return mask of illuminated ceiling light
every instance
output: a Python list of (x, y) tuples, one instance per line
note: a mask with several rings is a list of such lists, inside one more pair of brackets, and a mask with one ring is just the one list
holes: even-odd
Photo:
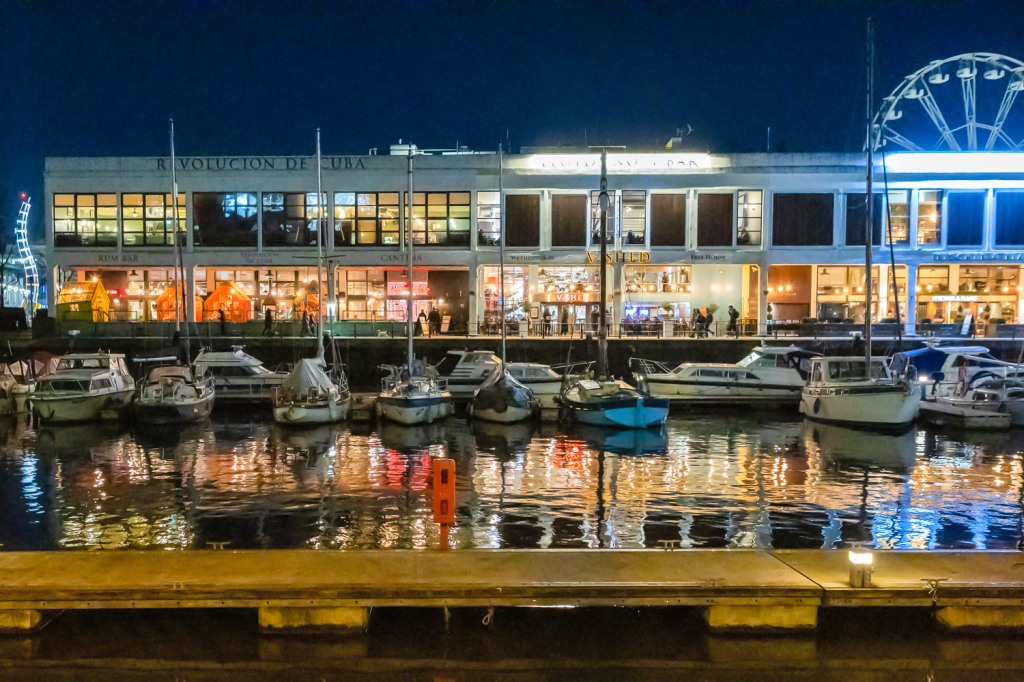
[(790, 291), (792, 286), (787, 284), (785, 288), (787, 290), (785, 291)]
[(887, 158), (887, 167), (889, 171), (896, 173), (948, 174), (995, 173), (1024, 173), (1024, 155), (1017, 152), (912, 152), (891, 154)]

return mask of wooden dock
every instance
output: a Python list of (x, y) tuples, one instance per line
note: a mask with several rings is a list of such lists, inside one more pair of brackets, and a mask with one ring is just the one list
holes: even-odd
[(928, 607), (938, 620), (949, 627), (1024, 627), (1024, 553), (1009, 552), (875, 551), (872, 587), (850, 587), (848, 551), (806, 550), (783, 551), (731, 550), (395, 550), (333, 551), (328, 550), (23, 552), (0, 553), (0, 630), (25, 631), (40, 626), (51, 614), (67, 609), (199, 608), (256, 608), (264, 629), (363, 629), (371, 607), (689, 606), (698, 608), (711, 628), (787, 629), (814, 628), (819, 607)]

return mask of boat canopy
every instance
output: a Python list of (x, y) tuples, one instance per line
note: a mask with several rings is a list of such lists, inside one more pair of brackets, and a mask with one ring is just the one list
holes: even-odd
[(294, 368), (282, 385), (283, 392), (299, 395), (305, 395), (310, 389), (315, 387), (318, 391), (326, 393), (334, 388), (329, 378), (317, 364), (315, 359), (302, 359)]
[[(992, 367), (1001, 366), (1005, 364), (997, 360), (989, 353), (989, 349), (981, 346), (943, 347), (928, 346), (923, 348), (903, 352), (904, 356), (908, 358), (909, 362), (917, 369), (919, 376), (928, 377), (937, 372), (941, 372), (948, 358), (952, 355), (961, 355), (979, 359), (976, 366), (985, 367)], [(983, 362), (987, 360), (992, 362)]]
[(179, 378), (191, 383), (192, 379), (191, 373), (187, 367), (176, 365), (166, 365), (152, 368), (148, 375), (148, 382), (157, 382), (164, 378)]

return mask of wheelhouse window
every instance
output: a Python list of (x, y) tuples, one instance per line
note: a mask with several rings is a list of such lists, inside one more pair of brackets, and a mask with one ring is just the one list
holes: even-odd
[(762, 205), (763, 192), (759, 190), (739, 190), (737, 197), (737, 229), (736, 244), (741, 246), (746, 245), (760, 245), (762, 240)]
[(500, 237), (501, 199), (499, 192), (481, 191), (477, 193), (477, 226), (478, 246), (498, 246)]
[[(123, 231), (123, 243), (125, 247), (174, 245), (173, 211), (173, 196), (169, 194), (152, 194), (132, 193), (121, 195), (121, 211)], [(184, 232), (186, 213), (184, 196), (178, 195), (178, 212), (179, 230)]]
[(414, 196), (413, 209), (413, 236), (416, 244), (432, 246), (468, 246), (470, 237), (470, 192), (415, 192)]
[(193, 194), (193, 246), (204, 247), (256, 247), (258, 242), (257, 227), (257, 200), (255, 192), (227, 193), (199, 192)]
[[(318, 244), (319, 234), (319, 210), (316, 193), (289, 193), (263, 192), (262, 198), (263, 247), (295, 246), (309, 246)], [(322, 195), (321, 200), (326, 205), (326, 195)]]
[(621, 232), (623, 245), (637, 245), (641, 246), (646, 244), (646, 190), (621, 190)]
[(54, 247), (96, 246), (101, 247), (116, 247), (118, 242), (117, 194), (55, 194), (53, 211), (54, 219)]
[(918, 223), (917, 244), (922, 245), (941, 245), (942, 213), (942, 190), (920, 190), (918, 197)]

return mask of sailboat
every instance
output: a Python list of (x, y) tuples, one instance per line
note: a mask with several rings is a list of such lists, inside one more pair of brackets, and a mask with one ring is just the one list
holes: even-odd
[(274, 419), (278, 424), (301, 425), (319, 425), (340, 421), (347, 417), (350, 404), (350, 394), (345, 376), (334, 352), (334, 377), (325, 370), (323, 334), (322, 277), (321, 273), (324, 232), (324, 200), (322, 192), (322, 172), (319, 127), (317, 133), (317, 195), (318, 199), (317, 232), (318, 259), (317, 264), (317, 297), (318, 343), (316, 359), (302, 359), (279, 387), (274, 388), (272, 396)]
[[(501, 327), (502, 338), (500, 370), (491, 375), (474, 393), (473, 398), (468, 407), (470, 415), (480, 419), (502, 423), (511, 423), (521, 421), (532, 416), (538, 405), (532, 390), (513, 378), (506, 368), (506, 325), (502, 322)], [(504, 288), (504, 209), (500, 216), (499, 252), (502, 312), (502, 320), (504, 320), (505, 293)], [(503, 198), (503, 150), (499, 143), (499, 196)]]
[[(607, 324), (601, 323), (599, 327), (598, 373), (596, 378), (577, 378), (565, 383), (559, 399), (565, 410), (565, 415), (579, 422), (592, 425), (631, 428), (647, 428), (664, 424), (668, 417), (669, 401), (665, 398), (656, 398), (608, 375), (607, 348)], [(607, 190), (607, 150), (601, 150), (601, 181), (600, 204), (601, 211), (600, 298), (600, 309), (603, 317), (606, 308), (606, 290), (607, 213), (609, 198)]]
[(406, 203), (406, 233), (408, 237), (408, 266), (407, 333), (408, 339), (406, 364), (401, 367), (386, 365), (381, 367), (389, 374), (382, 381), (382, 389), (377, 400), (378, 412), (382, 417), (407, 425), (430, 423), (450, 416), (453, 411), (452, 397), (447, 388), (447, 380), (438, 377), (436, 372), (415, 359), (413, 343), (413, 328), (415, 319), (413, 313), (413, 209), (413, 148), (410, 144), (408, 155), (408, 199)]
[[(179, 424), (205, 419), (212, 411), (215, 400), (215, 380), (201, 366), (192, 366), (189, 328), (183, 295), (185, 282), (182, 249), (184, 234), (180, 229), (178, 210), (178, 191), (176, 179), (173, 118), (170, 122), (170, 137), (173, 225), (175, 265), (175, 321), (176, 331), (181, 332), (181, 319), (185, 319), (185, 365), (154, 366), (139, 384), (138, 390), (133, 402), (134, 419), (141, 423), (157, 425)], [(162, 358), (158, 360), (176, 360), (176, 358)]]
[(916, 373), (901, 352), (894, 358), (872, 358), (871, 328), (873, 203), (872, 198), (873, 170), (873, 151), (876, 141), (872, 123), (874, 49), (872, 20), (868, 19), (867, 126), (866, 224), (865, 231), (865, 358), (825, 357), (812, 359), (810, 376), (801, 393), (800, 412), (812, 419), (873, 429), (898, 430), (910, 427), (918, 412), (921, 395), (915, 381)]

